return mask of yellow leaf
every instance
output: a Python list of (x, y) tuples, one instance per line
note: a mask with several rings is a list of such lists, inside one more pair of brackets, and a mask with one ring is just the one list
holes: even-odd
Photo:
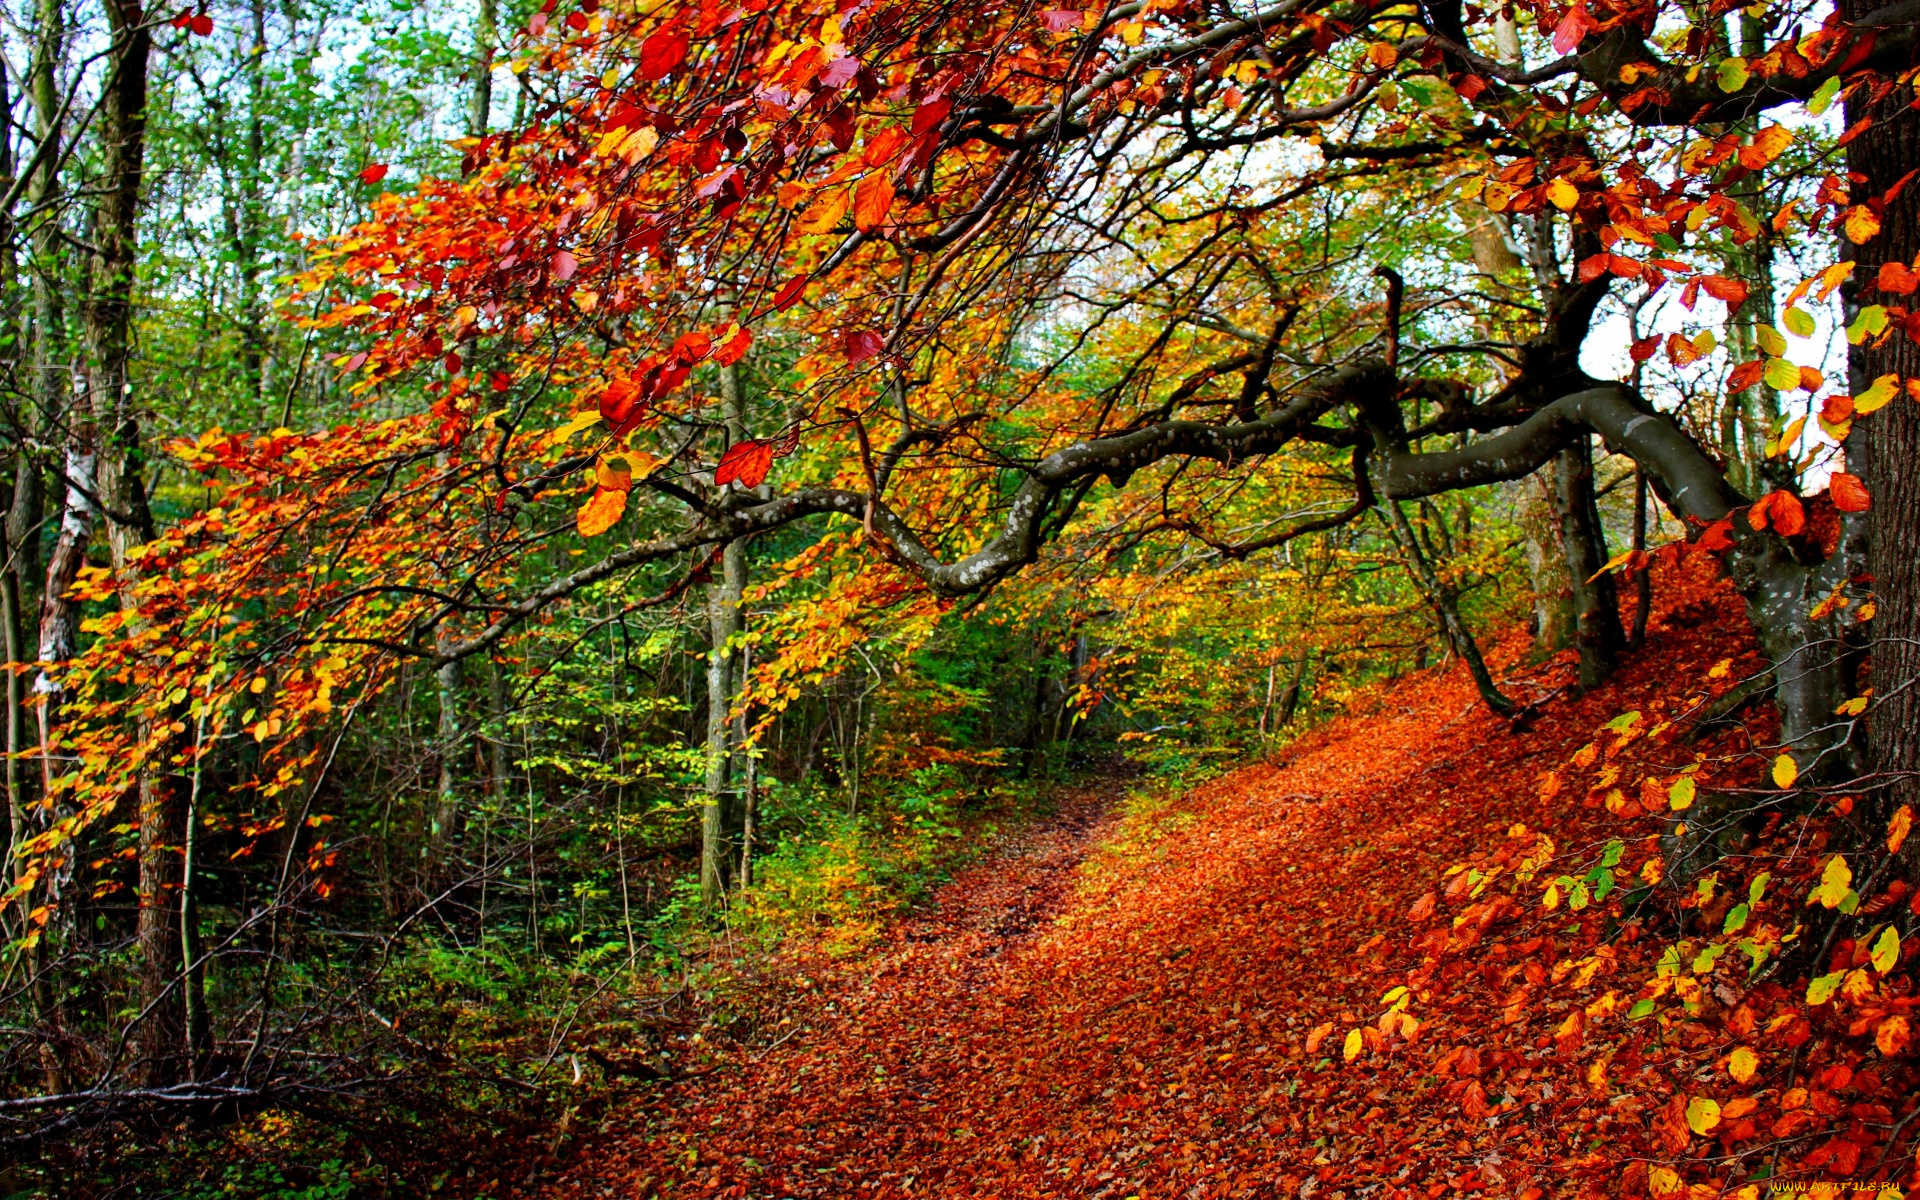
[(553, 430), (550, 436), (555, 443), (566, 441), (574, 435), (601, 420), (598, 410), (590, 409), (578, 413), (564, 425)]
[(1748, 67), (1744, 59), (1736, 56), (1723, 60), (1715, 69), (1717, 83), (1723, 92), (1734, 93), (1742, 89), (1748, 81), (1749, 73)]
[(1788, 331), (1800, 337), (1807, 337), (1813, 334), (1817, 327), (1813, 317), (1804, 308), (1792, 307), (1786, 310), (1783, 319)]
[(1892, 817), (1888, 825), (1887, 847), (1890, 854), (1898, 853), (1911, 828), (1913, 815), (1911, 806), (1903, 804)]
[(1778, 157), (1794, 139), (1791, 131), (1778, 123), (1760, 131), (1754, 137), (1752, 146), (1762, 165)]
[(1822, 873), (1821, 881), (1813, 891), (1810, 900), (1830, 909), (1837, 907), (1851, 889), (1852, 872), (1844, 857), (1836, 853), (1828, 862)]
[(1865, 205), (1855, 205), (1847, 212), (1844, 222), (1844, 229), (1850, 241), (1856, 244), (1865, 244), (1881, 231), (1881, 219), (1873, 210)]
[(1343, 1050), (1344, 1061), (1351, 1062), (1358, 1057), (1363, 1045), (1362, 1032), (1356, 1027), (1348, 1033), (1344, 1041)]
[(634, 163), (650, 154), (657, 146), (659, 135), (656, 129), (650, 125), (644, 125), (625, 137), (618, 148), (619, 155), (630, 164)]
[(1776, 786), (1783, 789), (1792, 787), (1798, 775), (1797, 765), (1791, 756), (1783, 753), (1774, 760), (1771, 771), (1771, 777)]
[(1844, 978), (1844, 972), (1836, 972), (1818, 977), (1810, 981), (1806, 997), (1807, 1003), (1815, 1006), (1826, 1003), (1838, 989)]
[(1665, 1166), (1655, 1166), (1648, 1171), (1648, 1182), (1649, 1190), (1655, 1197), (1663, 1197), (1675, 1194), (1681, 1190), (1682, 1184), (1677, 1172)]
[(1545, 194), (1547, 199), (1562, 211), (1569, 211), (1577, 205), (1579, 198), (1579, 192), (1575, 186), (1563, 178), (1556, 178), (1547, 186)]
[(628, 491), (614, 489), (599, 489), (578, 511), (576, 517), (578, 531), (582, 537), (595, 537), (613, 527), (620, 520), (627, 503)]
[(1670, 808), (1674, 811), (1684, 811), (1695, 802), (1697, 790), (1696, 782), (1692, 776), (1681, 776), (1669, 789), (1669, 798)]
[(1744, 1084), (1752, 1078), (1758, 1067), (1758, 1055), (1748, 1047), (1739, 1047), (1732, 1052), (1729, 1061), (1728, 1070), (1731, 1077), (1736, 1081)]
[(1900, 959), (1900, 939), (1894, 927), (1890, 924), (1875, 942), (1870, 955), (1870, 961), (1875, 970), (1882, 974), (1887, 974)]
[(845, 214), (850, 199), (845, 188), (836, 188), (817, 198), (805, 211), (796, 224), (796, 228), (800, 233), (815, 234), (830, 232), (838, 225)]
[(1695, 1097), (1688, 1102), (1685, 1115), (1687, 1123), (1696, 1134), (1705, 1136), (1720, 1124), (1720, 1106), (1713, 1099), (1702, 1097)]
[(1884, 374), (1876, 379), (1866, 391), (1855, 397), (1853, 407), (1856, 415), (1863, 415), (1871, 413), (1883, 407), (1894, 398), (1899, 389), (1899, 377), (1895, 374)]

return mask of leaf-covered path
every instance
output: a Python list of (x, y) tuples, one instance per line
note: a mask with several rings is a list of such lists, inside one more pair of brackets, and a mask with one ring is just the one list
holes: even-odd
[[(1582, 1001), (1550, 998), (1546, 977), (1566, 932), (1495, 905), (1476, 932), (1418, 920), (1449, 865), (1545, 828), (1565, 851), (1597, 852), (1607, 812), (1571, 796), (1543, 804), (1538, 782), (1609, 719), (1744, 648), (1731, 598), (1697, 583), (1677, 611), (1663, 604), (1648, 648), (1599, 694), (1553, 700), (1530, 732), (1515, 736), (1478, 706), (1464, 672), (1426, 673), (1364, 697), (1352, 713), (1292, 745), (1284, 762), (1249, 766), (1162, 803), (1088, 797), (941, 891), (932, 912), (901, 923), (877, 952), (824, 977), (788, 1042), (701, 1079), (651, 1094), (617, 1116), (546, 1196), (1085, 1197), (1439, 1195), (1448, 1189), (1528, 1196), (1617, 1190), (1623, 1164), (1647, 1154), (1648, 1113), (1658, 1136), (1658, 1101), (1583, 1085), (1590, 1068), (1564, 1042)], [(1418, 1029), (1392, 1030), (1344, 1062), (1400, 984), (1412, 985)], [(1566, 682), (1558, 663), (1523, 674), (1536, 694)], [(1618, 1017), (1594, 1041), (1632, 1037)]]

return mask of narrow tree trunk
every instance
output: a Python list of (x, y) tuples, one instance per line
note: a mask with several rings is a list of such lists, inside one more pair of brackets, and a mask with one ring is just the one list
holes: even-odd
[[(84, 318), (92, 391), (92, 410), (101, 443), (94, 475), (107, 522), (108, 542), (124, 606), (134, 606), (136, 578), (130, 551), (154, 536), (142, 475), (144, 466), (138, 417), (129, 370), (131, 320), (137, 255), (137, 221), (143, 175), (151, 31), (142, 6), (132, 0), (106, 0), (109, 31), (116, 45), (101, 111), (102, 167), (93, 223), (94, 253)], [(164, 767), (170, 756), (162, 746), (137, 783), (139, 902), (136, 931), (141, 1003), (148, 1014), (140, 1029), (140, 1049), (146, 1083), (170, 1083), (178, 1064), (183, 1022), (176, 984), (179, 973), (179, 944), (171, 894), (178, 887), (184, 812), (181, 791)], [(139, 741), (152, 744), (143, 727)]]
[[(1628, 648), (1637, 650), (1644, 644), (1650, 611), (1652, 590), (1650, 570), (1636, 562), (1633, 577), (1635, 592), (1635, 600), (1632, 620), (1627, 639)], [(1636, 552), (1644, 553), (1647, 545), (1648, 503), (1648, 486), (1645, 468), (1635, 465), (1635, 502), (1632, 547)]]
[(475, 137), (485, 137), (490, 121), (491, 113), (493, 61), (497, 36), (497, 0), (478, 0), (471, 65), (472, 85), (469, 102), (468, 134)]
[[(708, 589), (710, 647), (707, 666), (706, 774), (701, 823), (701, 886), (703, 902), (711, 908), (725, 894), (729, 855), (727, 845), (727, 799), (732, 754), (729, 743), (730, 721), (736, 674), (734, 667), (735, 653), (730, 644), (740, 629), (739, 608), (746, 581), (745, 541), (730, 542), (722, 552), (722, 578)], [(745, 439), (744, 405), (737, 367), (730, 365), (721, 371), (723, 411), (730, 444)]]
[(1566, 565), (1573, 604), (1575, 639), (1580, 655), (1579, 679), (1583, 689), (1600, 684), (1617, 664), (1627, 639), (1619, 617), (1617, 592), (1613, 575), (1602, 572), (1608, 557), (1594, 489), (1590, 438), (1583, 435), (1559, 454), (1555, 465), (1556, 511), (1560, 541)]
[(1475, 640), (1459, 615), (1453, 596), (1440, 581), (1420, 548), (1417, 538), (1397, 500), (1388, 500), (1386, 504), (1391, 530), (1420, 589), (1436, 613), (1451, 646), (1467, 666), (1481, 697), (1491, 711), (1503, 716), (1511, 713), (1516, 706), (1498, 688), (1490, 674)]

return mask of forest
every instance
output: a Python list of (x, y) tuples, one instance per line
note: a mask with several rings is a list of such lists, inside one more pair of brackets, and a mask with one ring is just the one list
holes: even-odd
[(1920, 842), (1920, 0), (733, 0), (13, 0), (0, 29), (0, 450), (7, 852), (0, 884), (0, 1199), (513, 1197), (1670, 1198), (1920, 1195)]

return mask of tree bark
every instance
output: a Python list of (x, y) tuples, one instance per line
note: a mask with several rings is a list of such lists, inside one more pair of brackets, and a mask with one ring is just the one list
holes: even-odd
[(1584, 435), (1575, 438), (1558, 454), (1555, 465), (1556, 519), (1572, 597), (1575, 642), (1580, 654), (1579, 678), (1582, 689), (1598, 686), (1616, 667), (1627, 640), (1619, 616), (1617, 591), (1613, 575), (1602, 570), (1609, 559), (1594, 489), (1590, 438)]
[(497, 34), (497, 0), (478, 0), (472, 56), (472, 89), (469, 99), (468, 134), (474, 137), (484, 137), (488, 130), (491, 114), (493, 64)]
[(1481, 699), (1495, 715), (1506, 716), (1516, 707), (1498, 688), (1491, 676), (1476, 641), (1460, 617), (1454, 596), (1438, 578), (1421, 549), (1417, 538), (1397, 500), (1388, 500), (1386, 506), (1390, 528), (1416, 582), (1438, 617), (1443, 631), (1454, 651), (1467, 666)]
[[(736, 652), (730, 644), (740, 630), (740, 604), (746, 581), (745, 538), (729, 541), (722, 553), (722, 578), (708, 588), (710, 647), (707, 666), (706, 774), (701, 816), (701, 887), (703, 903), (710, 907), (717, 904), (725, 894), (730, 856), (727, 835), (727, 798), (731, 773), (730, 714), (734, 703), (736, 680)], [(737, 367), (729, 364), (721, 373), (723, 414), (730, 444), (746, 438), (744, 407)]]
[[(143, 480), (144, 458), (129, 368), (131, 323), (138, 243), (138, 218), (143, 178), (151, 30), (136, 0), (106, 0), (109, 31), (115, 46), (101, 107), (102, 166), (99, 197), (93, 212), (93, 259), (84, 311), (92, 413), (101, 439), (94, 474), (124, 608), (134, 606), (136, 578), (130, 551), (154, 536)], [(148, 1014), (139, 1031), (140, 1062), (148, 1085), (172, 1082), (179, 1065), (184, 1018), (175, 985), (180, 969), (178, 929), (171, 898), (179, 883), (184, 812), (181, 791), (163, 766), (170, 757), (162, 747), (138, 781), (138, 908), (136, 935), (141, 1004)]]
[[(1866, 827), (1883, 831), (1887, 814), (1901, 803), (1920, 807), (1920, 661), (1920, 469), (1920, 405), (1899, 400), (1856, 422), (1846, 445), (1849, 468), (1864, 478), (1872, 499), (1867, 559), (1876, 601), (1871, 637), (1872, 683), (1876, 697), (1871, 716), (1869, 767), (1877, 783)], [(1845, 118), (1850, 126), (1871, 117), (1874, 122), (1846, 145), (1847, 165), (1860, 181), (1853, 191), (1855, 203), (1882, 196), (1920, 162), (1920, 115), (1910, 109), (1915, 90), (1911, 83), (1893, 87), (1877, 105), (1871, 105), (1872, 85), (1849, 89)], [(1920, 249), (1920, 188), (1909, 183), (1883, 212), (1881, 233), (1843, 255), (1857, 260), (1853, 277), (1862, 289), (1870, 288), (1883, 262), (1912, 262)], [(1894, 331), (1854, 347), (1848, 359), (1856, 394), (1881, 375), (1896, 374), (1904, 381), (1920, 377), (1920, 344), (1902, 332)], [(1861, 19), (1879, 7), (1865, 0), (1843, 0), (1840, 11), (1850, 19)], [(1875, 296), (1879, 302), (1898, 301), (1896, 296)]]

